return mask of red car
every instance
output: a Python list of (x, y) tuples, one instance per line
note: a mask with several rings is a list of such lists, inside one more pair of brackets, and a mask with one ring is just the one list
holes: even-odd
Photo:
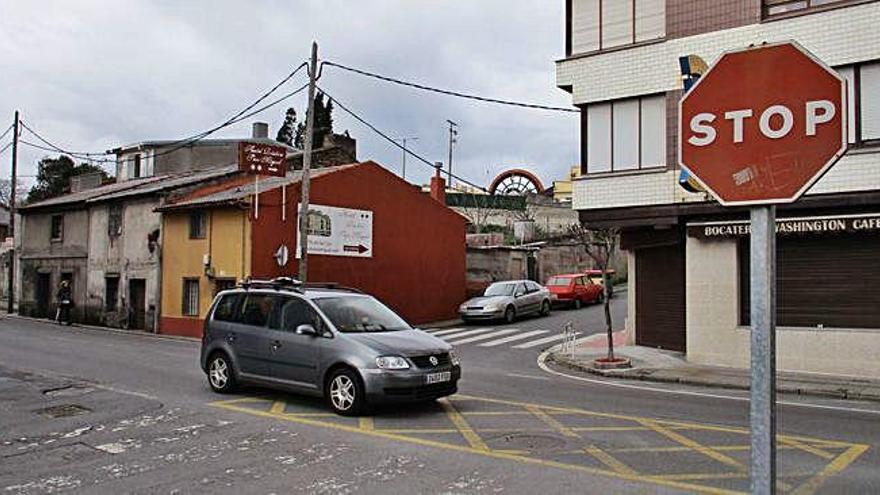
[(603, 301), (603, 292), (602, 285), (594, 283), (589, 277), (584, 274), (565, 274), (551, 277), (545, 285), (550, 292), (553, 301), (562, 304), (571, 304), (578, 310), (584, 303), (597, 303)]

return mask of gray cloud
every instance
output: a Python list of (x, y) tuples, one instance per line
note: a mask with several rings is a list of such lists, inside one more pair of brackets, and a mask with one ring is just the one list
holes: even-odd
[[(11, 122), (13, 110), (21, 109), (24, 119), (60, 145), (76, 150), (101, 150), (139, 140), (183, 137), (216, 124), (242, 108), (307, 58), (311, 40), (318, 40), (321, 58), (432, 85), (508, 99), (566, 106), (571, 100), (555, 87), (554, 60), (563, 54), (563, 2), (483, 0), (478, 2), (393, 0), (359, 1), (193, 1), (133, 1), (23, 2), (0, 0), (0, 119)], [(453, 170), (484, 185), (499, 171), (513, 166), (530, 168), (547, 182), (562, 176), (577, 159), (578, 121), (576, 114), (541, 112), (466, 101), (395, 86), (327, 68), (319, 84), (368, 120), (394, 136), (419, 136), (415, 149), (429, 159), (446, 161), (446, 118), (461, 124)], [(359, 142), (359, 154), (399, 171), (401, 153), (339, 110), (335, 114), (337, 129), (348, 129)], [(36, 161), (46, 153), (23, 147), (21, 155), (22, 175), (34, 174)], [(424, 182), (430, 174), (427, 168), (408, 160), (408, 178)], [(283, 117), (283, 104), (260, 116), (276, 130)], [(250, 123), (244, 122), (216, 134), (226, 137), (247, 135)], [(8, 174), (8, 152), (0, 160), (0, 172)], [(301, 113), (306, 101), (300, 96), (291, 102)], [(300, 76), (284, 89), (293, 90), (305, 81)]]

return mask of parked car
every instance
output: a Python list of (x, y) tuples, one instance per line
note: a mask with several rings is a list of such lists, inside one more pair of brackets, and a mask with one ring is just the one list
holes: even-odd
[[(602, 277), (602, 271), (597, 269), (585, 270), (585, 274), (596, 284), (601, 285), (603, 284)], [(613, 277), (616, 272), (612, 269), (608, 269), (605, 273), (609, 281), (608, 292), (609, 297), (613, 295), (613, 284), (611, 281)]]
[(517, 317), (529, 314), (549, 315), (551, 308), (551, 296), (548, 290), (535, 282), (528, 280), (511, 280), (513, 281), (496, 282), (492, 284), (484, 291), (484, 295), (470, 299), (460, 305), (459, 314), (464, 322), (480, 320), (502, 320), (508, 323), (515, 321)]
[(583, 304), (601, 302), (604, 298), (602, 285), (596, 283), (587, 276), (582, 274), (564, 274), (554, 276), (547, 280), (546, 286), (552, 295), (554, 303), (570, 305), (577, 309), (581, 308)]
[(214, 392), (229, 393), (242, 383), (257, 384), (325, 398), (336, 413), (343, 415), (358, 415), (370, 404), (381, 402), (431, 400), (456, 393), (461, 372), (459, 358), (449, 344), (425, 332), (413, 328), (390, 309), (374, 298), (353, 289), (302, 284), (289, 278), (246, 283), (217, 295), (206, 318), (201, 349), (201, 365)]

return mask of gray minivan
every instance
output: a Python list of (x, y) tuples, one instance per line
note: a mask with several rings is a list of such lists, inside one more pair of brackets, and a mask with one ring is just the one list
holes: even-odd
[(431, 400), (456, 393), (461, 371), (458, 356), (449, 344), (409, 325), (400, 317), (376, 299), (353, 289), (340, 288), (330, 284), (318, 286), (300, 283), (287, 277), (266, 281), (251, 281), (217, 295), (206, 317), (201, 349), (201, 366), (212, 389), (220, 394), (230, 392), (242, 383), (273, 387), (326, 398), (332, 409), (341, 415), (357, 415), (369, 404), (381, 402)]

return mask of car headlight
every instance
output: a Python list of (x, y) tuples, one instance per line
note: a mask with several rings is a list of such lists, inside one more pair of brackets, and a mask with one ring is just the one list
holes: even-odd
[(459, 366), (460, 364), (460, 359), (457, 353), (453, 348), (449, 352), (449, 356), (451, 364), (454, 366)]
[(409, 364), (406, 359), (400, 356), (382, 356), (377, 358), (376, 359), (376, 364), (378, 368), (383, 369), (409, 369)]
[(485, 309), (489, 311), (496, 311), (500, 309), (501, 308), (501, 304), (497, 303), (491, 303), (484, 306), (484, 310)]

